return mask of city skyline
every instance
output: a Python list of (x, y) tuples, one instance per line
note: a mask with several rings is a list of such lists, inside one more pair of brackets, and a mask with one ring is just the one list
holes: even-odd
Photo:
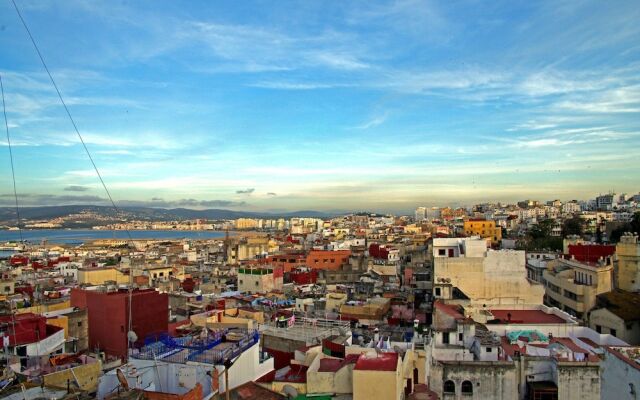
[[(405, 212), (421, 205), (469, 204), (486, 201), (585, 199), (610, 191), (638, 193), (640, 129), (640, 10), (633, 2), (605, 3), (542, 2), (531, 4), (465, 2), (453, 4), (412, 1), (372, 4), (247, 3), (201, 3), (19, 2), (21, 10), (118, 205), (235, 209), (251, 211), (294, 210), (361, 210)], [(10, 2), (0, 4), (0, 42), (6, 50), (0, 57), (0, 70), (5, 88), (8, 121), (14, 149), (19, 200), (22, 205), (106, 203), (105, 195), (42, 68)], [(13, 204), (7, 154), (3, 160), (0, 207)]]

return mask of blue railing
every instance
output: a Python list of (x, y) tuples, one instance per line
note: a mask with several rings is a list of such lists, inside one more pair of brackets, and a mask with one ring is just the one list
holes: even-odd
[[(158, 340), (143, 347), (135, 357), (141, 359), (149, 359), (147, 360), (160, 359), (170, 362), (183, 363), (187, 361), (193, 361), (212, 364), (222, 364), (225, 360), (235, 358), (254, 345), (259, 342), (259, 332), (256, 330), (250, 330), (237, 342), (231, 342), (226, 340), (226, 335), (230, 332), (227, 330), (222, 331), (218, 331), (206, 338), (201, 338), (194, 336), (181, 337), (175, 338), (171, 337), (167, 334), (158, 336)], [(222, 349), (216, 349), (214, 348), (224, 342), (232, 343), (229, 347)]]

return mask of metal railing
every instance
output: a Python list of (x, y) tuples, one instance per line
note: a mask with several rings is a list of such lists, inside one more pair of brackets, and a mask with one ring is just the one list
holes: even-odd
[[(227, 340), (226, 335), (231, 333), (227, 330), (216, 332), (212, 335), (205, 338), (201, 338), (196, 336), (190, 336), (175, 338), (165, 335), (161, 336), (158, 341), (145, 345), (134, 357), (139, 359), (152, 360), (162, 360), (167, 362), (184, 363), (188, 361), (192, 361), (211, 364), (220, 364), (229, 359), (235, 358), (254, 345), (259, 342), (260, 336), (258, 330), (247, 330), (244, 336), (237, 342)], [(224, 343), (229, 343), (227, 347), (220, 349), (215, 348)]]

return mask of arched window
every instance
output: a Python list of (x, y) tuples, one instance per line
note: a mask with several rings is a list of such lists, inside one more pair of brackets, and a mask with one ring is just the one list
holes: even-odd
[(451, 380), (447, 380), (444, 384), (444, 393), (451, 393), (455, 394), (455, 383)]
[(461, 387), (461, 392), (464, 394), (472, 394), (473, 392), (473, 384), (469, 381), (463, 381)]

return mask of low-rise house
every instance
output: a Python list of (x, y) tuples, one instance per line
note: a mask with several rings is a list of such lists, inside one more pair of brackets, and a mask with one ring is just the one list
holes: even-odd
[(601, 387), (602, 399), (636, 399), (640, 397), (640, 347), (635, 347), (605, 346), (603, 355), (602, 366), (602, 382)]
[(386, 353), (368, 352), (359, 356), (353, 369), (353, 400), (390, 399), (402, 400), (404, 391), (404, 378), (402, 372), (402, 361), (398, 354), (392, 352)]
[(608, 333), (632, 345), (640, 345), (640, 293), (634, 293), (616, 289), (616, 290), (606, 293), (597, 296), (597, 305), (588, 315), (589, 327), (600, 333)]

